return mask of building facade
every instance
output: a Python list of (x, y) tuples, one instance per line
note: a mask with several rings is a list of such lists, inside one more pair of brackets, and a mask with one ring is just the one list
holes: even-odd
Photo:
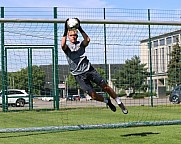
[[(181, 39), (181, 30), (176, 30), (178, 31), (175, 31), (167, 33), (153, 37), (151, 37), (151, 42), (149, 47), (149, 40), (150, 39), (147, 39), (140, 41), (141, 45), (141, 51), (140, 58), (142, 63), (146, 63), (147, 64), (147, 66), (149, 73), (151, 68), (152, 68), (153, 76), (152, 74), (153, 91), (157, 91), (158, 87), (161, 86), (166, 86), (166, 90), (170, 90), (171, 89), (168, 85), (167, 78), (168, 80), (167, 73), (167, 65), (168, 65), (171, 58), (170, 54), (171, 54), (173, 47), (177, 42), (179, 43)], [(150, 77), (147, 78), (147, 82), (149, 85), (150, 81)], [(150, 55), (150, 50), (149, 48), (151, 45), (151, 58)], [(150, 58), (151, 60), (151, 67), (150, 64)]]

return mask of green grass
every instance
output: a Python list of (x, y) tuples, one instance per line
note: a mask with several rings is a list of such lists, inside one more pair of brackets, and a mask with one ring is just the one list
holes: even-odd
[[(18, 128), (33, 127), (56, 126), (61, 126), (86, 124), (103, 124), (131, 122), (159, 121), (174, 120), (181, 120), (180, 113), (181, 115), (181, 105), (171, 105), (167, 106), (163, 106), (151, 107), (144, 106), (128, 107), (130, 113), (127, 115), (122, 114), (120, 110), (118, 110), (114, 113), (105, 107), (79, 108), (62, 109), (58, 111), (24, 111), (14, 112), (0, 113), (0, 128)], [(0, 144), (60, 144), (58, 143), (65, 144), (105, 144), (133, 144), (131, 143), (138, 144), (142, 143), (145, 144), (168, 144), (172, 143), (177, 144), (181, 143), (181, 125), (168, 125), (166, 126), (161, 126), (139, 127), (120, 128), (112, 129), (95, 129), (87, 130), (67, 131), (57, 132), (53, 131), (45, 132), (27, 132), (5, 133), (0, 133)]]
[(176, 105), (172, 106), (166, 106), (150, 107), (142, 106), (132, 107), (128, 107), (129, 111), (129, 115), (125, 115), (118, 109), (115, 113), (110, 110), (111, 109), (103, 108), (83, 108), (67, 109), (56, 111), (29, 111), (9, 112), (5, 113), (1, 112), (0, 115), (0, 128), (16, 128), (33, 127), (54, 126), (70, 125), (95, 124), (107, 124), (114, 123), (135, 122), (156, 121), (176, 120), (180, 120), (181, 119), (180, 115), (181, 111), (181, 105)]
[(2, 133), (0, 136), (0, 143), (3, 144), (180, 144), (181, 142), (181, 125), (174, 125), (170, 126), (163, 126), (141, 127), (127, 128), (111, 129), (107, 129), (85, 130), (72, 131), (58, 132), (37, 132), (31, 133), (33, 132), (23, 133)]

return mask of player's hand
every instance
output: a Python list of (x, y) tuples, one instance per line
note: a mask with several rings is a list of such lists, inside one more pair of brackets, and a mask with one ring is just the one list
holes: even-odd
[(78, 21), (78, 30), (80, 27), (80, 20), (78, 18), (74, 18)]
[(65, 29), (68, 29), (67, 24), (67, 23), (69, 19), (70, 18), (66, 19), (65, 24)]
[(78, 18), (74, 18), (78, 21), (78, 24), (79, 22), (78, 29), (81, 33), (84, 32), (81, 26), (80, 25), (80, 20)]
[(67, 36), (68, 29), (67, 24), (67, 23), (69, 19), (70, 18), (66, 19), (64, 26), (64, 32), (63, 36)]

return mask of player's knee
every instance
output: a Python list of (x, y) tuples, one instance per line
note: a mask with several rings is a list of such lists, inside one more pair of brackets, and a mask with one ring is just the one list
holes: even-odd
[(87, 90), (85, 91), (88, 95), (92, 97), (92, 99), (95, 99), (95, 92), (91, 89), (92, 90)]
[(93, 90), (92, 93), (91, 91), (89, 95), (93, 98), (91, 99), (94, 99), (95, 101), (96, 97), (97, 97), (95, 92)]
[(110, 85), (104, 84), (100, 87), (105, 91), (108, 91), (110, 87), (108, 86)]

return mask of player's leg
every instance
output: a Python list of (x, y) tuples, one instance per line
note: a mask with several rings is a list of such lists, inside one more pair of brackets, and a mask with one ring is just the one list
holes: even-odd
[(87, 74), (86, 73), (79, 75), (75, 76), (76, 81), (78, 82), (82, 90), (91, 96), (92, 98), (93, 99), (97, 101), (104, 102), (108, 104), (108, 105), (111, 109), (111, 110), (115, 112), (116, 111), (116, 107), (111, 103), (110, 99), (105, 98), (101, 95), (97, 94), (94, 90), (92, 85), (90, 81), (91, 80), (87, 78)]
[[(128, 111), (124, 105), (120, 100), (116, 93), (115, 92), (106, 82), (100, 75), (96, 70), (93, 70), (89, 73), (91, 73), (90, 75), (90, 79), (98, 85), (103, 89), (103, 91), (107, 92), (117, 103), (121, 109), (124, 114), (127, 114), (128, 112)], [(112, 105), (111, 101), (110, 100), (109, 98), (109, 100), (111, 104)]]
[(101, 95), (97, 94), (94, 90), (88, 94), (93, 98), (93, 99), (98, 101), (105, 102), (114, 113), (116, 110), (116, 108), (112, 103), (110, 99), (111, 98), (105, 98)]
[(97, 101), (104, 102), (104, 98), (96, 93), (94, 90), (92, 85), (89, 79), (87, 79), (87, 77), (86, 73), (84, 73), (80, 75), (76, 75), (75, 78), (76, 80), (79, 84), (81, 88), (85, 93), (89, 94), (92, 98), (93, 99)]
[(124, 114), (127, 114), (128, 112), (128, 111), (124, 105), (121, 101), (120, 99), (112, 88), (107, 84), (102, 84), (101, 87), (104, 91), (108, 93), (117, 103), (121, 109)]
[[(87, 74), (88, 79), (95, 83), (99, 86), (106, 83), (93, 67), (91, 67)], [(104, 99), (104, 102), (108, 105), (111, 110), (115, 112), (116, 110), (116, 108), (112, 103), (110, 99), (111, 98), (106, 98), (101, 95), (97, 94), (94, 90), (90, 92), (90, 94), (91, 96), (97, 98), (95, 97), (100, 97)]]

